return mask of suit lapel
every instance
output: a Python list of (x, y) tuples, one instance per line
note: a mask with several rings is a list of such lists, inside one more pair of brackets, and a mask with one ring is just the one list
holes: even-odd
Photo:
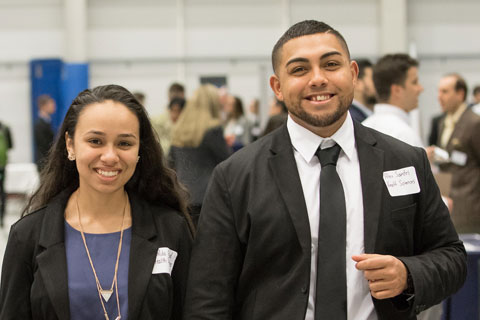
[(364, 217), (364, 235), (365, 253), (374, 253), (380, 213), (381, 213), (382, 198), (383, 188), (383, 169), (384, 165), (383, 161), (384, 155), (384, 151), (374, 147), (376, 141), (369, 131), (359, 124), (355, 122), (354, 126), (355, 130), (355, 137), (359, 161), (363, 199)]
[(41, 253), (37, 255), (36, 259), (40, 273), (44, 282), (45, 288), (59, 320), (66, 320), (70, 318), (68, 288), (68, 279), (66, 257), (64, 239), (64, 212), (67, 201), (71, 193), (70, 191), (64, 191), (47, 206), (43, 222), (39, 241), (39, 245), (45, 249)]
[(158, 248), (151, 240), (156, 236), (157, 232), (152, 214), (148, 206), (143, 205), (131, 194), (132, 222), (132, 234), (130, 250), (128, 285), (128, 294), (129, 318), (136, 319), (139, 317), (142, 305), (151, 276)]
[(286, 125), (277, 130), (273, 135), (271, 149), (272, 155), (269, 159), (269, 165), (272, 171), (273, 177), (277, 186), (286, 205), (294, 226), (301, 245), (304, 251), (310, 252), (311, 248), (311, 235), (307, 210), (302, 189), (301, 183), (293, 153), (291, 142)]

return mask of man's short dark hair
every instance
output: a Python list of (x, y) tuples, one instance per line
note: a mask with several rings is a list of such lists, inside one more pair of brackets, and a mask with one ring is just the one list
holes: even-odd
[(53, 100), (53, 98), (47, 94), (43, 94), (39, 96), (38, 95), (37, 101), (37, 105), (38, 109), (40, 109), (42, 108)]
[(175, 96), (170, 102), (167, 108), (171, 110), (175, 105), (179, 106), (180, 110), (183, 110), (184, 106), (185, 106), (186, 100), (182, 98), (176, 97)]
[(473, 95), (476, 95), (480, 93), (480, 85), (478, 85), (474, 87), (473, 90)]
[(408, 71), (412, 67), (418, 67), (418, 61), (407, 54), (399, 53), (397, 54), (389, 54), (382, 57), (375, 65), (373, 69), (373, 79), (377, 94), (380, 102), (386, 102), (390, 98), (391, 92), (391, 85), (395, 84), (404, 86)]
[(300, 37), (320, 33), (329, 33), (334, 35), (339, 41), (346, 51), (349, 59), (350, 59), (350, 55), (348, 47), (346, 42), (343, 36), (336, 30), (324, 22), (320, 22), (315, 20), (304, 20), (293, 25), (282, 35), (275, 45), (272, 51), (272, 65), (274, 72), (276, 72), (276, 68), (280, 60), (281, 50), (284, 44), (290, 40)]
[(184, 86), (182, 84), (175, 82), (171, 84), (168, 91), (170, 95), (171, 94), (174, 93), (179, 93), (184, 94), (185, 90)]
[(359, 69), (358, 79), (363, 79), (365, 75), (365, 69), (368, 68), (372, 68), (373, 66), (373, 65), (369, 59), (355, 59), (356, 63), (357, 62)]

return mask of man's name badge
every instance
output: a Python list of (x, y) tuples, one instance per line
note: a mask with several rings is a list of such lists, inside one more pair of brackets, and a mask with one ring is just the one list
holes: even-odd
[(171, 275), (172, 270), (177, 256), (178, 255), (176, 251), (172, 250), (167, 247), (161, 247), (163, 248), (158, 248), (158, 249), (154, 266), (151, 274), (167, 273)]
[(465, 166), (467, 162), (467, 158), (468, 158), (466, 153), (459, 151), (455, 150), (451, 153), (450, 157), (450, 161), (454, 164), (460, 166)]
[(383, 178), (389, 192), (392, 197), (401, 196), (418, 193), (420, 192), (420, 188), (417, 177), (415, 169), (412, 165), (401, 169), (388, 171), (383, 172)]

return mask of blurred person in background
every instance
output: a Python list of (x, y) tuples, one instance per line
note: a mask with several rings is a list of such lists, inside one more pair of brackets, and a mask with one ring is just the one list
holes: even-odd
[(37, 164), (37, 168), (39, 172), (42, 170), (44, 163), (43, 163), (46, 159), (50, 148), (54, 141), (55, 134), (52, 128), (51, 123), (51, 116), (55, 113), (56, 107), (55, 100), (48, 95), (44, 94), (37, 97), (38, 117), (34, 124), (35, 157), (35, 163)]
[(409, 112), (418, 107), (418, 98), (423, 90), (418, 77), (418, 61), (403, 53), (389, 54), (382, 57), (373, 68), (373, 78), (379, 102), (374, 107), (374, 113), (363, 122), (362, 124), (398, 139), (413, 146), (424, 147), (419, 135), (411, 125), (410, 121)]
[(260, 102), (259, 100), (255, 98), (250, 102), (248, 110), (247, 119), (249, 121), (251, 140), (252, 142), (257, 140), (261, 135), (261, 129), (260, 124), (261, 126), (260, 115)]
[(0, 319), (40, 320), (45, 319), (97, 320), (110, 319), (181, 319), (193, 231), (193, 225), (186, 209), (186, 192), (178, 183), (174, 172), (165, 165), (164, 157), (145, 110), (128, 90), (115, 84), (82, 91), (73, 101), (66, 115), (57, 139), (41, 173), (41, 184), (30, 200), (21, 219), (12, 226), (3, 261), (0, 294)]
[(220, 116), (220, 103), (217, 88), (210, 84), (206, 84), (199, 87), (194, 93), (192, 97), (188, 99), (184, 109), (173, 128), (172, 135), (172, 142), (169, 154), (169, 161), (172, 168), (176, 170), (180, 182), (187, 186), (190, 195), (190, 211), (195, 224), (197, 223), (204, 197), (211, 174), (216, 165), (227, 158), (231, 152), (225, 141)]
[(354, 89), (354, 98), (350, 107), (349, 110), (353, 120), (360, 122), (364, 121), (367, 117), (373, 114), (373, 108), (376, 101), (376, 92), (375, 87), (373, 81), (373, 66), (371, 62), (367, 59), (356, 59), (359, 69), (358, 79)]
[[(438, 100), (445, 115), (439, 125), (439, 136), (436, 145), (449, 153), (449, 161), (445, 163), (440, 163), (439, 167), (442, 172), (448, 172), (452, 174), (452, 178), (450, 190), (450, 196), (453, 200), (452, 220), (459, 233), (480, 233), (480, 116), (475, 112), (475, 108), (468, 108), (466, 104), (467, 90), (467, 83), (459, 74), (451, 73), (441, 78), (438, 88)], [(426, 149), (430, 160), (435, 162), (434, 155), (434, 147), (432, 146)]]
[(173, 82), (169, 87), (168, 92), (168, 97), (169, 103), (172, 99), (176, 98), (180, 98), (185, 99), (185, 86), (177, 82)]
[(244, 114), (243, 103), (241, 99), (237, 96), (230, 95), (227, 99), (224, 107), (224, 111), (226, 115), (226, 120), (224, 128), (224, 135), (228, 145), (235, 151), (245, 146), (251, 142), (251, 136), (250, 125), (247, 119)]
[(168, 155), (170, 151), (172, 135), (172, 130), (174, 125), (177, 121), (180, 115), (184, 108), (186, 102), (185, 99), (179, 97), (175, 97), (169, 102), (168, 109), (168, 113), (152, 119), (152, 122), (157, 133), (162, 147), (165, 154)]
[(475, 106), (480, 104), (480, 85), (478, 85), (474, 87), (473, 90), (472, 95), (473, 93), (473, 99), (471, 103), (470, 102), (469, 107)]
[(279, 100), (276, 97), (271, 100), (269, 115), (270, 117), (264, 130), (263, 135), (265, 135), (271, 132), (286, 123), (288, 115), (288, 111), (286, 106), (284, 102)]
[(152, 116), (152, 124), (158, 136), (165, 155), (168, 155), (171, 143), (172, 128), (174, 124), (178, 118), (185, 104), (185, 89), (183, 85), (177, 82), (174, 82), (169, 86), (168, 91), (168, 102), (166, 110), (161, 114), (156, 116)]
[(13, 142), (10, 131), (9, 127), (5, 124), (0, 121), (0, 227), (4, 228), (3, 227), (4, 223), (4, 218), (6, 207), (6, 203), (7, 197), (5, 189), (5, 172), (6, 166), (8, 162), (8, 152), (13, 146)]

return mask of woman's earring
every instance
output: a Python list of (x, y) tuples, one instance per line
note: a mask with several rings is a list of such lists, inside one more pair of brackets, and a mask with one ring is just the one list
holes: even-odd
[(137, 159), (137, 164), (139, 162), (140, 158), (140, 156), (138, 156)]
[(75, 159), (75, 155), (73, 155), (69, 153), (67, 158), (71, 161), (74, 161)]

